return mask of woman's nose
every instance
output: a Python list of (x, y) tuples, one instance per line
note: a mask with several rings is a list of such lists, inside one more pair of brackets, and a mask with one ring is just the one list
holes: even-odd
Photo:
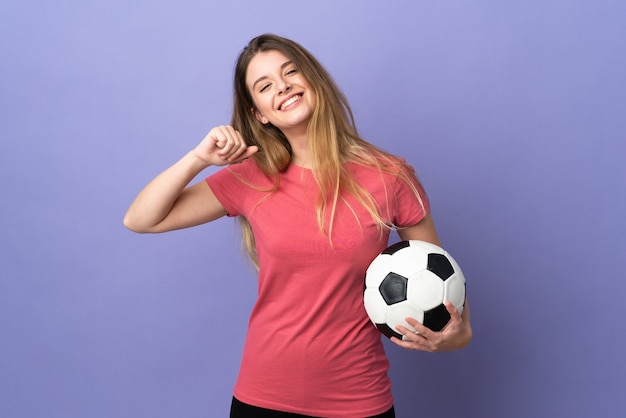
[(291, 88), (291, 86), (287, 81), (283, 80), (278, 84), (278, 90), (279, 94), (285, 93), (289, 91)]

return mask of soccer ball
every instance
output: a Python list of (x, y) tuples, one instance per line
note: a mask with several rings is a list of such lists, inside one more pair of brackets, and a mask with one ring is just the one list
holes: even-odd
[(417, 240), (399, 242), (389, 247), (376, 257), (367, 269), (365, 282), (364, 303), (367, 314), (376, 327), (387, 337), (395, 336), (400, 339), (404, 336), (395, 330), (396, 325), (402, 325), (411, 330), (415, 331), (404, 319), (410, 316), (425, 326), (435, 331), (441, 331), (449, 322), (450, 316), (444, 304), (448, 299), (462, 313), (465, 300), (465, 278), (458, 264), (447, 252), (437, 245)]

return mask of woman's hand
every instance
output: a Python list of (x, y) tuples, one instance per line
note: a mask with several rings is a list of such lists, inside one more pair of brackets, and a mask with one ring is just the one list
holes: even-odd
[(457, 309), (450, 302), (446, 302), (446, 307), (451, 317), (449, 323), (439, 332), (433, 331), (411, 318), (405, 320), (414, 328), (416, 332), (402, 326), (398, 326), (397, 331), (404, 335), (402, 340), (395, 337), (390, 338), (394, 343), (401, 347), (408, 349), (432, 352), (450, 351), (460, 349), (468, 345), (472, 338), (472, 332), (469, 319), (469, 308), (466, 300), (462, 315), (460, 315)]
[(210, 130), (203, 140), (194, 150), (196, 156), (205, 162), (209, 165), (221, 166), (238, 162), (251, 156), (258, 151), (258, 146), (248, 146), (240, 133), (231, 126), (219, 126)]

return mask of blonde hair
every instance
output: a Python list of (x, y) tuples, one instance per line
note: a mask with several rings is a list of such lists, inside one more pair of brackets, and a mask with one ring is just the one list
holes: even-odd
[[(251, 40), (239, 56), (235, 67), (233, 112), (231, 125), (242, 134), (249, 145), (258, 145), (259, 151), (252, 157), (264, 174), (274, 179), (274, 187), (267, 192), (274, 192), (279, 186), (279, 174), (285, 171), (291, 161), (292, 151), (287, 139), (279, 129), (271, 125), (262, 125), (251, 112), (255, 105), (246, 83), (246, 71), (251, 60), (257, 53), (273, 50), (279, 51), (292, 61), (311, 86), (317, 97), (315, 108), (309, 122), (307, 133), (313, 175), (319, 187), (319, 194), (316, 201), (317, 221), (320, 232), (328, 237), (332, 246), (332, 233), (336, 208), (344, 193), (355, 197), (381, 228), (391, 228), (381, 216), (380, 209), (367, 189), (357, 183), (344, 163), (351, 162), (377, 168), (380, 172), (397, 174), (410, 185), (423, 207), (420, 194), (407, 174), (406, 162), (365, 141), (358, 135), (352, 111), (345, 96), (336, 85), (331, 76), (311, 53), (294, 41), (272, 34), (264, 34)], [(247, 219), (240, 215), (239, 220), (241, 228), (243, 247), (258, 270), (258, 261), (253, 232)]]

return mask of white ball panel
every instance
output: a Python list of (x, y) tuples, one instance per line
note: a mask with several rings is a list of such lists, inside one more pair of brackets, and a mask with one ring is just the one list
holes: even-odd
[(366, 311), (371, 320), (375, 323), (385, 323), (386, 314), (388, 307), (377, 288), (367, 288), (364, 293), (364, 303)]
[(387, 254), (381, 254), (374, 259), (368, 268), (366, 272), (366, 284), (365, 282), (367, 288), (377, 288), (383, 280), (391, 270), (391, 262), (392, 256)]
[(444, 252), (446, 256), (454, 268), (455, 274), (463, 276), (463, 273), (460, 266), (452, 256), (452, 255), (447, 252)]
[(457, 273), (450, 277), (445, 283), (445, 300), (449, 300), (461, 313), (465, 299), (465, 283), (464, 279), (462, 275)]
[(442, 303), (444, 296), (444, 282), (437, 276), (429, 271), (425, 270), (417, 274), (409, 279), (407, 289), (407, 299), (418, 307), (426, 311), (435, 307)]
[(427, 253), (418, 247), (406, 247), (393, 254), (391, 261), (391, 271), (408, 278), (417, 271), (426, 269), (427, 265)]
[(397, 325), (401, 325), (412, 331), (416, 330), (406, 322), (405, 318), (410, 317), (416, 319), (419, 323), (423, 323), (424, 317), (424, 312), (410, 303), (406, 301), (390, 306), (387, 311), (386, 320), (387, 325), (395, 331)]
[(430, 253), (445, 254), (446, 252), (440, 247), (434, 244), (428, 242), (416, 240), (412, 240), (408, 242), (410, 243), (410, 247), (414, 248), (418, 248), (422, 249), (426, 254)]

